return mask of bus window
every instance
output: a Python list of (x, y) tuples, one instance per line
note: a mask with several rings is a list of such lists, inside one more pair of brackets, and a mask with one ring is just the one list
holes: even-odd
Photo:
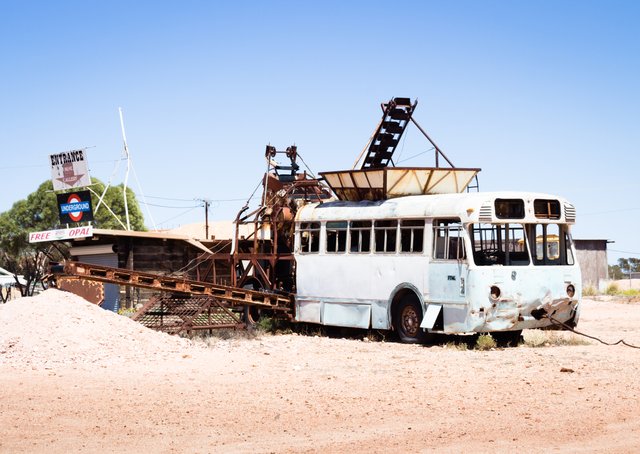
[(326, 222), (326, 252), (331, 253), (338, 253), (346, 251), (347, 227), (348, 225), (347, 221)]
[(311, 223), (301, 223), (300, 228), (300, 253), (315, 253), (319, 252), (320, 234), (320, 223), (313, 222)]
[(575, 259), (572, 250), (572, 241), (565, 224), (532, 224), (527, 226), (530, 246), (535, 253), (534, 265), (571, 265), (575, 264)]
[(355, 253), (369, 253), (371, 250), (371, 233), (372, 221), (352, 221), (350, 225), (350, 252)]
[(464, 259), (466, 256), (462, 232), (462, 223), (458, 220), (436, 220), (433, 226), (434, 231), (433, 254), (433, 259), (442, 259), (449, 260)]
[(572, 243), (565, 226), (558, 224), (536, 224), (533, 229), (535, 233), (535, 248), (536, 252), (535, 257), (535, 265), (573, 265), (575, 262), (571, 248)]
[(565, 231), (564, 237), (565, 241), (566, 257), (566, 264), (569, 265), (574, 265), (575, 261), (574, 260), (572, 249), (572, 240), (568, 233), (566, 232)]
[(534, 212), (536, 218), (549, 219), (560, 219), (561, 212), (559, 200), (538, 199), (534, 199)]
[(396, 240), (397, 220), (388, 220), (384, 221), (375, 221), (374, 227), (375, 243), (375, 252), (395, 252), (396, 248)]
[(546, 230), (546, 235), (547, 241), (546, 245), (547, 257), (550, 261), (556, 261), (560, 258), (559, 241), (559, 226), (556, 224), (548, 224)]
[(474, 261), (476, 265), (482, 266), (489, 265), (500, 265), (521, 266), (528, 265), (530, 261), (526, 240), (525, 226), (521, 224), (479, 224), (473, 226), (473, 233), (472, 237)]
[(527, 248), (526, 238), (524, 225), (520, 224), (509, 224), (504, 227), (507, 234), (506, 241), (506, 245), (505, 250), (509, 252), (505, 258), (508, 265), (529, 265), (530, 261), (529, 254)]
[(401, 252), (407, 252), (420, 253), (423, 251), (424, 231), (424, 220), (405, 220), (400, 223)]
[(497, 218), (502, 219), (523, 219), (525, 216), (524, 200), (520, 199), (495, 199), (495, 213)]

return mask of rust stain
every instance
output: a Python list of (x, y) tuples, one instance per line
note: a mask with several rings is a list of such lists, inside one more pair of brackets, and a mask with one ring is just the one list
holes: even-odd
[(90, 302), (94, 304), (101, 305), (104, 300), (104, 286), (102, 282), (91, 281), (82, 279), (62, 277), (59, 277), (57, 281), (58, 288), (78, 295)]

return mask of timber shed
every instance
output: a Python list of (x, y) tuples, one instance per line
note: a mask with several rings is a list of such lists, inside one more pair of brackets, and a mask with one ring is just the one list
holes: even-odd
[[(209, 259), (212, 251), (231, 253), (231, 240), (226, 238), (199, 240), (184, 235), (167, 232), (146, 232), (99, 229), (93, 229), (93, 237), (71, 239), (69, 253), (72, 261), (165, 275), (180, 276), (188, 279), (226, 284), (230, 282), (230, 267), (218, 260), (213, 267), (213, 261)], [(131, 308), (151, 297), (151, 291), (127, 288), (122, 290), (115, 284), (90, 283), (90, 289), (78, 289), (74, 283), (65, 289), (81, 294), (90, 301), (100, 304), (103, 308), (117, 311), (120, 307)]]
[(607, 244), (612, 241), (601, 239), (574, 239), (577, 254), (577, 258), (581, 269), (583, 288), (592, 287), (597, 290), (600, 290), (600, 286), (605, 284), (608, 278)]

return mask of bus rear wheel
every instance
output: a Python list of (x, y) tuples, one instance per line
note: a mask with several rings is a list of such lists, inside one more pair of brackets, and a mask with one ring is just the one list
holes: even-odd
[(425, 343), (429, 336), (420, 326), (423, 316), (422, 309), (417, 297), (406, 295), (399, 301), (395, 311), (394, 322), (394, 326), (397, 332), (400, 341), (404, 343)]

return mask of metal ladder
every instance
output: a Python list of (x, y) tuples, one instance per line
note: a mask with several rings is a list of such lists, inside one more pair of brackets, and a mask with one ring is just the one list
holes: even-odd
[(406, 128), (417, 105), (417, 101), (412, 104), (410, 98), (403, 98), (397, 97), (390, 100), (388, 103), (382, 104), (383, 112), (382, 120), (372, 138), (366, 155), (362, 165), (362, 169), (371, 168), (380, 168), (387, 167), (391, 161), (392, 166), (393, 164), (391, 158)]

